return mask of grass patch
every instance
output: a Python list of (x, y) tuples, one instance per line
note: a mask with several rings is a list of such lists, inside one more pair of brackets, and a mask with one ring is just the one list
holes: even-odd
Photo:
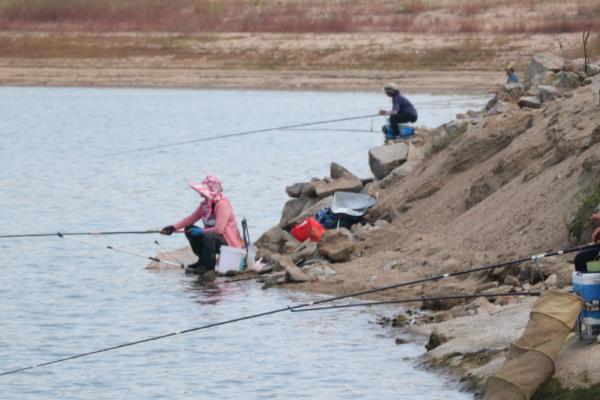
[(600, 182), (587, 187), (576, 199), (577, 204), (578, 203), (574, 218), (573, 218), (568, 227), (570, 236), (580, 242), (583, 233), (593, 226), (590, 220), (590, 217), (600, 203)]
[(542, 384), (533, 397), (532, 400), (595, 400), (600, 399), (600, 384), (593, 385), (588, 388), (576, 388), (572, 389), (568, 388), (563, 388), (557, 379), (553, 378), (548, 382)]

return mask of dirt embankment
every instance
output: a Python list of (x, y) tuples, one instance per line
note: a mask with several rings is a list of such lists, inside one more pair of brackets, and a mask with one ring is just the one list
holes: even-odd
[(505, 80), (504, 69), (507, 63), (513, 63), (520, 75), (533, 51), (548, 50), (560, 52), (562, 48), (579, 48), (580, 34), (513, 34), (509, 37), (501, 33), (481, 33), (476, 35), (465, 33), (431, 34), (397, 33), (328, 33), (322, 34), (300, 33), (141, 33), (1, 32), (0, 37), (0, 85), (171, 87), (348, 90), (373, 90), (390, 81), (395, 81), (404, 91), (439, 93), (484, 93)]
[[(353, 260), (326, 264), (327, 274), (311, 265), (301, 268), (319, 278), (292, 284), (295, 289), (338, 295), (371, 289), (434, 275), (462, 271), (467, 268), (525, 257), (587, 240), (589, 228), (581, 225), (581, 214), (593, 199), (600, 199), (600, 74), (586, 81), (587, 86), (564, 92), (563, 97), (542, 103), (539, 109), (518, 108), (515, 103), (504, 103), (504, 112), (476, 116), (461, 125), (464, 129), (431, 146), (423, 160), (409, 175), (389, 185), (377, 181), (364, 190), (378, 197), (378, 204), (366, 215), (375, 228), (365, 231), (353, 231), (356, 240)], [(471, 383), (471, 390), (480, 390), (486, 377), (495, 372), (503, 362), (509, 343), (519, 336), (527, 321), (532, 299), (523, 297), (496, 298), (492, 305), (485, 299), (469, 302), (456, 301), (438, 305), (423, 305), (429, 310), (424, 318), (402, 312), (396, 324), (405, 326), (410, 320), (417, 321), (416, 331), (429, 334), (435, 329), (450, 339), (424, 356), (425, 365), (448, 368), (462, 380)], [(514, 292), (540, 289), (544, 286), (530, 262), (518, 265), (378, 293), (370, 299), (393, 299), (421, 296)], [(540, 389), (542, 393), (576, 387), (599, 389), (600, 375), (592, 363), (600, 353), (600, 346), (571, 341), (558, 360), (554, 382)], [(571, 283), (572, 255), (540, 260), (542, 278), (550, 286), (566, 289)], [(287, 270), (292, 280), (295, 266), (276, 256), (274, 263)], [(282, 252), (290, 251), (292, 261), (304, 252), (283, 243)], [(327, 183), (312, 182), (318, 187)], [(435, 131), (427, 134), (436, 138)]]

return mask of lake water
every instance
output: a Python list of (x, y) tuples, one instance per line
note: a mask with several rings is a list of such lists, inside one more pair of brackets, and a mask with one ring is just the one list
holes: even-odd
[[(278, 222), (287, 184), (327, 175), (330, 161), (337, 161), (361, 177), (369, 176), (367, 149), (382, 142), (382, 117), (322, 125), (325, 130), (278, 131), (110, 157), (107, 153), (250, 130), (369, 114), (390, 105), (381, 93), (358, 93), (52, 88), (0, 88), (0, 192), (1, 234), (39, 232), (155, 229), (174, 222), (196, 208), (199, 197), (186, 186), (210, 173), (219, 176), (239, 218), (247, 216), (252, 238)], [(466, 399), (472, 396), (461, 393), (438, 376), (416, 369), (410, 360), (423, 353), (422, 342), (396, 346), (393, 339), (403, 333), (373, 324), (378, 315), (392, 315), (391, 307), (338, 312), (284, 313), (79, 359), (0, 378), (3, 399), (202, 399), (206, 398), (413, 399), (418, 395), (428, 399)], [(152, 272), (144, 270), (145, 260), (56, 237), (40, 239), (0, 240), (0, 372), (109, 346), (307, 301), (310, 296), (276, 289), (263, 290), (253, 282), (204, 286), (178, 272)], [(484, 98), (415, 95), (410, 97), (419, 107), (421, 124), (432, 127), (453, 118), (455, 113), (482, 106)], [(114, 244), (151, 256), (162, 248), (178, 248), (185, 244), (183, 237), (143, 236), (84, 238), (99, 244)], [(333, 129), (361, 130), (365, 132), (338, 131)]]

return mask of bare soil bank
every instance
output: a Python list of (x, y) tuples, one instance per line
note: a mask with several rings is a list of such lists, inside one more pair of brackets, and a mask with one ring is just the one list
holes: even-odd
[(0, 85), (167, 87), (328, 90), (377, 90), (387, 81), (395, 81), (407, 92), (451, 93), (484, 93), (505, 80), (503, 70), (507, 63), (515, 64), (518, 73), (525, 66), (533, 52), (547, 50), (562, 52), (561, 48), (578, 49), (579, 34), (548, 35), (462, 34), (434, 35), (430, 34), (378, 33), (308, 34), (236, 33), (204, 34), (124, 33), (119, 34), (2, 32), (0, 36)]

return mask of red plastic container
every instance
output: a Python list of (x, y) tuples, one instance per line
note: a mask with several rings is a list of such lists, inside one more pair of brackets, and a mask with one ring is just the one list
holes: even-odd
[(313, 242), (318, 242), (325, 231), (325, 229), (314, 217), (310, 217), (305, 219), (293, 227), (290, 232), (296, 239), (302, 242), (309, 238)]

